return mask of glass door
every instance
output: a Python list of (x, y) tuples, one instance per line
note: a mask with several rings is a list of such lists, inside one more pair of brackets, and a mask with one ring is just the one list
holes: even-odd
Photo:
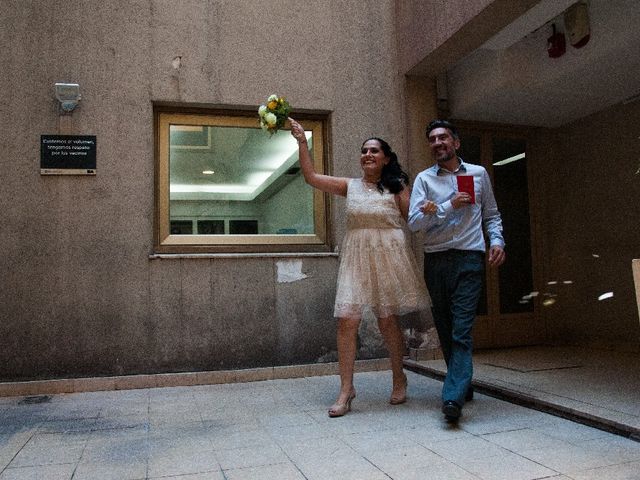
[(484, 166), (491, 177), (498, 207), (501, 213), (506, 247), (507, 261), (498, 269), (487, 267), (483, 292), (478, 309), (478, 317), (474, 330), (474, 341), (477, 348), (514, 346), (536, 344), (543, 338), (543, 330), (537, 323), (534, 283), (534, 231), (532, 227), (530, 165), (531, 160), (527, 155), (528, 131), (515, 128), (501, 128), (489, 126), (467, 125), (459, 121), (461, 146), (457, 154), (466, 162)]

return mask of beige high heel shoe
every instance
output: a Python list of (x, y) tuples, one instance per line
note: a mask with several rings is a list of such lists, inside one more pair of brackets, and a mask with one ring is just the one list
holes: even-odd
[(339, 417), (343, 416), (351, 410), (351, 404), (356, 395), (355, 391), (352, 391), (349, 396), (345, 403), (336, 403), (330, 407), (328, 411), (328, 415), (333, 418), (335, 417)]
[(407, 399), (406, 392), (408, 384), (408, 380), (407, 379), (406, 374), (403, 374), (404, 384), (404, 388), (402, 393), (392, 392), (389, 402), (392, 405), (397, 405), (405, 403)]

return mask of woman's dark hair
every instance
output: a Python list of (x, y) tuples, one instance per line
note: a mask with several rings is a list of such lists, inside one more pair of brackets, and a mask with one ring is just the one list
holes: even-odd
[(377, 184), (378, 190), (382, 193), (385, 187), (392, 193), (396, 194), (403, 190), (409, 183), (409, 176), (403, 170), (398, 161), (397, 154), (393, 151), (388, 143), (382, 139), (377, 137), (371, 137), (364, 141), (362, 145), (364, 145), (367, 141), (372, 140), (378, 141), (383, 152), (390, 160), (383, 168), (381, 173), (381, 177)]

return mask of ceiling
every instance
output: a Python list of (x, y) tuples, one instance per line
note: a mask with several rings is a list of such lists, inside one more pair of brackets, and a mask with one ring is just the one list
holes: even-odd
[(439, 98), (447, 100), (451, 118), (509, 124), (557, 127), (622, 102), (635, 101), (640, 94), (640, 3), (636, 0), (591, 0), (587, 2), (589, 15), (590, 39), (582, 48), (571, 47), (567, 34), (566, 54), (558, 58), (550, 58), (547, 53), (547, 39), (552, 33), (552, 23), (561, 32), (565, 32), (564, 13), (576, 0), (544, 0), (451, 68), (440, 82)]

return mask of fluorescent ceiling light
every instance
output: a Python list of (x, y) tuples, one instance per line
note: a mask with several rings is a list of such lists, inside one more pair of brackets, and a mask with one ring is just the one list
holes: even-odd
[(512, 162), (525, 158), (525, 154), (524, 152), (508, 158), (507, 158), (497, 162), (493, 163), (494, 166), (500, 166), (505, 165)]

